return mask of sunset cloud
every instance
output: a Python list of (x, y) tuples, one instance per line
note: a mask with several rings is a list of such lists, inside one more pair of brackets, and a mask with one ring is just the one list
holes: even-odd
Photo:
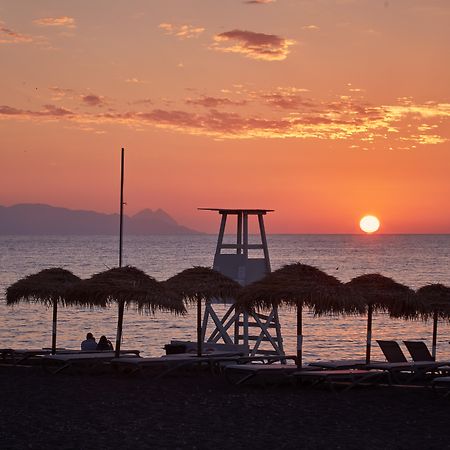
[(290, 51), (289, 47), (296, 43), (295, 41), (275, 35), (235, 29), (233, 30), (221, 33), (214, 36), (214, 43), (210, 48), (218, 51), (230, 53), (238, 53), (253, 59), (269, 61), (280, 61), (285, 59)]
[(190, 98), (186, 100), (186, 104), (203, 106), (209, 108), (215, 108), (221, 106), (243, 106), (248, 102), (245, 100), (232, 100), (228, 98), (224, 97), (212, 97), (204, 96), (199, 98), (195, 99)]
[(295, 110), (306, 107), (309, 108), (315, 106), (315, 103), (311, 100), (304, 97), (303, 93), (305, 90), (289, 88), (280, 88), (274, 91), (258, 93), (253, 95), (259, 95), (261, 100), (271, 106), (274, 106), (278, 108), (289, 110)]
[(75, 93), (76, 92), (72, 89), (68, 88), (63, 88), (56, 86), (52, 86), (48, 88), (52, 95), (51, 97), (53, 101), (60, 101), (66, 98), (73, 98)]
[(312, 24), (303, 26), (302, 27), (303, 30), (314, 31), (318, 31), (320, 29), (317, 25)]
[[(285, 138), (331, 140), (348, 140), (350, 145), (365, 146), (377, 140), (385, 141), (388, 136), (391, 147), (398, 144), (398, 148), (417, 145), (435, 145), (450, 141), (450, 129), (444, 127), (450, 116), (450, 104), (432, 102), (417, 104), (409, 100), (408, 104), (380, 105), (372, 105), (344, 95), (328, 102), (304, 98), (293, 88), (281, 89), (251, 97), (251, 105), (247, 105), (244, 100), (234, 100), (223, 97), (206, 96), (185, 100), (185, 108), (159, 107), (155, 106), (149, 111), (140, 110), (134, 111), (111, 110), (107, 112), (74, 112), (69, 109), (49, 104), (36, 111), (21, 109), (9, 105), (0, 106), (0, 119), (45, 120), (66, 120), (83, 126), (94, 127), (106, 124), (125, 125), (142, 131), (147, 125), (187, 134), (207, 136), (218, 139), (248, 139), (261, 138), (280, 139)], [(91, 106), (98, 106), (101, 97), (90, 94), (94, 99), (89, 100)], [(243, 106), (238, 111), (221, 109), (237, 105)], [(255, 101), (271, 109), (267, 111), (254, 106)], [(197, 111), (190, 106), (204, 106), (207, 110)], [(138, 101), (131, 104), (137, 105), (146, 103), (151, 106), (152, 102)]]
[(63, 117), (74, 116), (73, 112), (67, 109), (50, 104), (45, 105), (43, 110), (36, 111), (24, 110), (4, 105), (0, 107), (0, 116), (14, 116), (26, 118), (59, 118)]
[(277, 1), (275, 0), (247, 0), (242, 3), (251, 4), (265, 4), (274, 3)]
[(131, 78), (124, 79), (126, 83), (137, 84), (144, 84), (147, 82), (132, 76)]
[(169, 35), (173, 35), (181, 39), (186, 39), (195, 38), (205, 31), (205, 28), (201, 27), (196, 27), (192, 25), (186, 25), (188, 24), (178, 26), (173, 24), (167, 23), (159, 23), (159, 28), (165, 31)]
[(65, 16), (59, 17), (48, 17), (36, 19), (32, 22), (35, 24), (40, 26), (49, 27), (60, 27), (67, 28), (71, 29), (76, 28), (75, 19), (71, 17)]
[(3, 26), (2, 22), (0, 22), (0, 44), (11, 44), (30, 43), (34, 41), (33, 37), (29, 35), (23, 34), (10, 29)]
[(101, 106), (105, 103), (104, 102), (103, 98), (97, 95), (93, 94), (82, 95), (82, 101), (85, 105), (92, 106)]

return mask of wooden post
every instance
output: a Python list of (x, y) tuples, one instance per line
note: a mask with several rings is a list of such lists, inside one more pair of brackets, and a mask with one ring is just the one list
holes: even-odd
[(271, 268), (269, 255), (267, 241), (264, 224), (263, 218), (263, 214), (258, 214), (258, 219), (260, 230), (262, 246), (263, 246), (263, 251), (265, 259), (267, 273), (271, 273)]
[(437, 335), (438, 317), (438, 313), (435, 309), (433, 316), (433, 327), (432, 346), (432, 356), (434, 360), (436, 360), (437, 350)]
[(369, 304), (368, 307), (367, 327), (366, 348), (366, 364), (370, 364), (371, 356), (371, 351), (372, 329), (372, 324), (373, 308), (373, 304)]
[(300, 302), (297, 306), (297, 366), (300, 370), (302, 367), (302, 348), (303, 344), (302, 323), (302, 314), (303, 302)]
[[(121, 150), (121, 170), (120, 193), (120, 214), (119, 237), (119, 267), (122, 267), (122, 259), (123, 237), (123, 204), (124, 206), (123, 197), (124, 175), (124, 147)], [(120, 350), (122, 335), (123, 320), (124, 310), (124, 302), (120, 300), (118, 307), (118, 320), (116, 340), (116, 346), (115, 355), (117, 358), (120, 357)]]
[(216, 250), (216, 255), (220, 255), (222, 243), (223, 243), (223, 239), (226, 225), (227, 218), (227, 214), (226, 213), (222, 213), (221, 223), (219, 232)]
[(236, 319), (234, 325), (234, 343), (237, 344), (239, 344), (240, 339), (239, 341), (240, 330), (239, 321), (240, 323), (242, 313), (241, 312), (239, 308), (234, 303), (235, 315)]
[(237, 246), (236, 253), (241, 255), (242, 251), (241, 247), (242, 243), (242, 213), (238, 213), (237, 216)]
[(56, 346), (57, 326), (57, 301), (58, 300), (54, 299), (53, 304), (53, 316), (52, 335), (52, 348), (51, 352), (52, 354), (56, 354)]
[(245, 211), (243, 214), (243, 254), (246, 259), (248, 258), (248, 215)]

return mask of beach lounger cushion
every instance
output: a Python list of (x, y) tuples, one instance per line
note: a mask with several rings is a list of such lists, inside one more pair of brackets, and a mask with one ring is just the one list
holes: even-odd
[(408, 361), (404, 354), (399, 345), (396, 341), (376, 340), (381, 349), (386, 359), (390, 363), (407, 363)]
[(415, 361), (433, 361), (435, 360), (429, 350), (425, 343), (421, 341), (403, 341), (414, 362)]

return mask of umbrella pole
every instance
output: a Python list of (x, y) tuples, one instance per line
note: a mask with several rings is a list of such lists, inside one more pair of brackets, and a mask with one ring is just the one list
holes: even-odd
[(433, 327), (432, 346), (432, 356), (434, 360), (436, 360), (437, 346), (437, 336), (438, 316), (438, 312), (436, 311), (434, 311), (433, 320)]
[(371, 351), (372, 329), (372, 323), (373, 309), (373, 305), (369, 303), (368, 307), (367, 326), (366, 351), (366, 364), (370, 364), (371, 356)]
[(56, 354), (56, 344), (57, 324), (57, 302), (58, 301), (54, 300), (53, 305), (53, 314), (52, 333), (52, 348), (51, 352), (52, 354)]
[(197, 297), (197, 355), (199, 358), (202, 354), (202, 316), (201, 299)]
[(124, 302), (122, 299), (119, 303), (118, 310), (118, 322), (117, 329), (116, 342), (115, 357), (118, 358), (120, 357), (120, 349), (122, 337), (123, 318), (124, 312)]
[(302, 346), (303, 342), (302, 327), (302, 309), (303, 303), (301, 303), (297, 305), (297, 366), (300, 370), (302, 367)]

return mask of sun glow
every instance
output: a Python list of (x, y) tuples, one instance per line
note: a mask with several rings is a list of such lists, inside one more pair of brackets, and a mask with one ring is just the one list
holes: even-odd
[(375, 232), (379, 229), (380, 225), (380, 222), (378, 218), (372, 215), (368, 215), (363, 217), (360, 221), (360, 227), (363, 232), (370, 234)]

